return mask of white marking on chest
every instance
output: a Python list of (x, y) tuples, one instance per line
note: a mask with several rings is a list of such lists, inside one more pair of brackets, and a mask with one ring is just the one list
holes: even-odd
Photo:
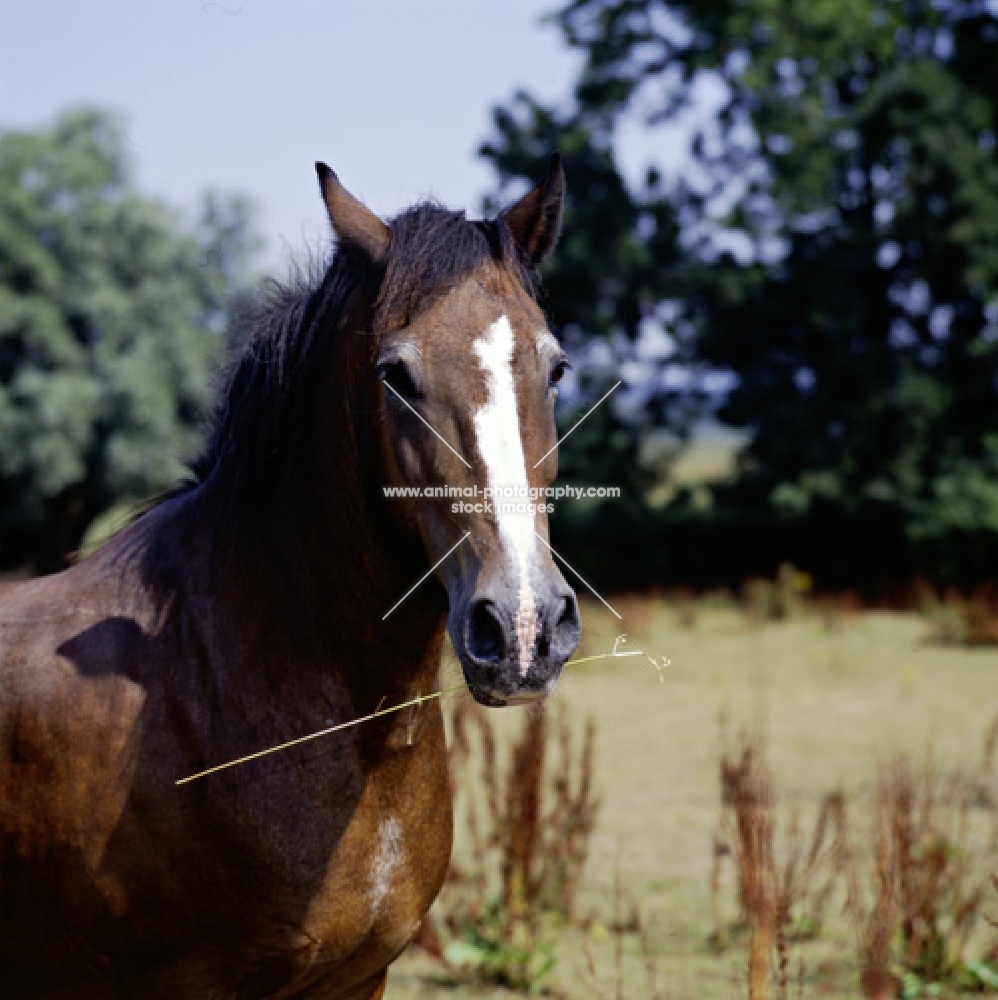
[[(514, 335), (508, 319), (504, 314), (474, 344), (474, 349), (487, 376), (488, 396), (486, 403), (475, 415), (474, 422), (478, 449), (485, 463), (490, 487), (529, 488), (520, 430), (512, 366)], [(530, 566), (535, 546), (533, 516), (500, 510), (499, 504), (529, 503), (529, 494), (497, 498), (495, 508), (500, 538), (513, 557), (517, 575), (517, 599), (516, 630), (520, 674), (525, 675), (531, 666), (538, 625), (535, 599), (530, 580)]]
[(389, 815), (379, 824), (377, 849), (372, 870), (371, 903), (376, 911), (389, 893), (394, 877), (403, 863), (404, 854), (402, 828), (397, 818)]

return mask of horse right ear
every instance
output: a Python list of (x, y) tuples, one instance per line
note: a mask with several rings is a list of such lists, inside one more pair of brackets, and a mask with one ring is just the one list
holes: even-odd
[(333, 230), (339, 240), (344, 244), (358, 248), (374, 262), (380, 262), (386, 255), (390, 238), (390, 229), (384, 222), (344, 188), (334, 171), (322, 161), (315, 164), (322, 195)]
[(547, 258), (554, 248), (560, 233), (565, 187), (565, 178), (560, 155), (556, 151), (551, 155), (545, 178), (515, 204), (502, 214), (521, 253), (531, 266), (537, 266)]

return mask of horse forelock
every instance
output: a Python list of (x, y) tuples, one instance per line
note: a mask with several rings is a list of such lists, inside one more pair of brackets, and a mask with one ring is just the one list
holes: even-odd
[(532, 290), (530, 272), (520, 259), (508, 228), (502, 219), (469, 221), (461, 211), (453, 211), (431, 202), (425, 202), (401, 213), (392, 220), (389, 252), (377, 299), (375, 323), (379, 331), (398, 329), (413, 321), (414, 317), (465, 279), (489, 264), (494, 264), (509, 272), (526, 288)]

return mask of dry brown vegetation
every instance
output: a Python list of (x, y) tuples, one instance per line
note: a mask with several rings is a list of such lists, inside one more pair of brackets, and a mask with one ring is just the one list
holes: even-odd
[[(914, 614), (861, 611), (854, 600), (802, 599), (787, 618), (758, 617), (727, 595), (621, 601), (633, 644), (673, 660), (662, 676), (636, 658), (569, 668), (552, 703), (574, 729), (577, 755), (587, 717), (594, 716), (599, 734), (591, 781), (603, 803), (569, 921), (550, 921), (543, 930), (556, 965), (544, 983), (555, 996), (721, 1000), (737, 997), (857, 997), (978, 996), (995, 990), (976, 974), (988, 978), (998, 894), (988, 880), (996, 800), (995, 774), (998, 655), (991, 647), (936, 642), (931, 620)], [(453, 978), (418, 950), (403, 958), (390, 979), (389, 998), (453, 996)], [(580, 656), (609, 651), (620, 625), (608, 613), (591, 603), (584, 608), (585, 643)], [(504, 772), (524, 718), (520, 712), (491, 712), (495, 758)], [(466, 880), (481, 877), (468, 816), (461, 812), (455, 858)], [(482, 825), (489, 810), (485, 770), (471, 759), (461, 765)], [(747, 726), (747, 736), (718, 736), (718, 710)], [(461, 996), (508, 995), (497, 987), (471, 987), (464, 983)], [(492, 847), (492, 875), (498, 885), (500, 851)], [(533, 844), (534, 859), (555, 848)]]
[(973, 646), (998, 646), (998, 590), (992, 583), (977, 588), (969, 594), (962, 594), (955, 590), (949, 590), (940, 595), (930, 587), (923, 585), (919, 588), (919, 603), (923, 613), (932, 626), (931, 636), (935, 641)]
[[(794, 941), (819, 935), (831, 896), (845, 874), (849, 856), (845, 798), (840, 789), (827, 793), (822, 801), (809, 836), (805, 836), (796, 815), (789, 817), (782, 831), (777, 831), (780, 819), (763, 734), (742, 735), (734, 751), (724, 744), (720, 761), (721, 818), (714, 838), (710, 887), (715, 923), (710, 939), (713, 948), (724, 949), (743, 931), (747, 934), (746, 990), (751, 1000), (789, 996), (791, 976), (789, 949)], [(734, 869), (738, 916), (733, 922), (723, 920), (724, 872), (728, 866)]]
[(836, 904), (853, 927), (856, 942), (859, 992), (869, 1000), (991, 991), (998, 983), (998, 936), (980, 934), (987, 921), (986, 905), (994, 901), (991, 873), (998, 869), (998, 821), (991, 798), (990, 752), (996, 725), (989, 727), (982, 767), (974, 772), (941, 774), (928, 758), (918, 763), (899, 755), (879, 764), (868, 833), (851, 826), (844, 792), (832, 789), (822, 800), (809, 835), (805, 837), (796, 815), (781, 817), (762, 734), (742, 735), (734, 752), (724, 749), (720, 763), (722, 815), (715, 839), (711, 891), (717, 913), (724, 894), (721, 875), (726, 866), (734, 867), (738, 917), (731, 924), (715, 917), (714, 947), (728, 947), (741, 930), (747, 935), (746, 988), (750, 1000), (788, 997), (790, 984), (790, 951), (795, 943), (820, 936), (830, 904)]
[(592, 783), (596, 731), (592, 721), (584, 722), (578, 740), (568, 719), (539, 706), (522, 714), (521, 730), (510, 740), (498, 742), (492, 714), (466, 697), (455, 702), (449, 718), (451, 765), (456, 810), (468, 837), (465, 862), (454, 861), (448, 883), (419, 937), (423, 948), (445, 966), (473, 982), (489, 982), (533, 992), (541, 986), (554, 965), (550, 940), (552, 923), (571, 924), (576, 917), (577, 897), (600, 804)]

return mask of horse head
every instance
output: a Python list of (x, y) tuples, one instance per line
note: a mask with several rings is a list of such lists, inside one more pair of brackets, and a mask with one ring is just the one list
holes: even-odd
[[(555, 402), (567, 360), (533, 295), (530, 272), (552, 252), (560, 226), (565, 177), (556, 155), (543, 181), (497, 219), (475, 223), (441, 209), (400, 216), (389, 226), (348, 193), (328, 166), (317, 164), (322, 195), (341, 247), (364, 257), (382, 272), (373, 321), (375, 349), (371, 352), (373, 400), (380, 416), (380, 476), (397, 498), (385, 501), (397, 529), (417, 540), (448, 597), (448, 629), (471, 692), (479, 702), (492, 706), (522, 703), (546, 696), (577, 644), (580, 630), (577, 600), (553, 560), (548, 543), (548, 504), (542, 490), (553, 482), (557, 469)], [(407, 260), (401, 251), (407, 227), (422, 227), (423, 260)], [(434, 254), (433, 226), (440, 227), (440, 254)], [(412, 295), (414, 272), (422, 289), (433, 294)]]

